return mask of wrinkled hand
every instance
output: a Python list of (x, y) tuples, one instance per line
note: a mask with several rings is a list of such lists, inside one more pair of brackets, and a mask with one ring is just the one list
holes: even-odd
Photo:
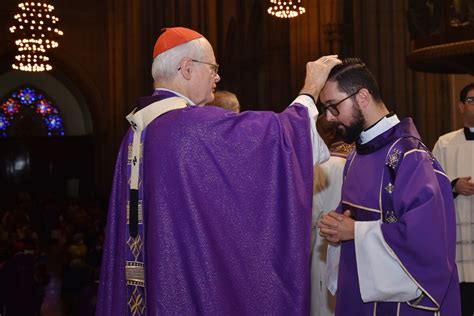
[(319, 96), (320, 92), (324, 86), (328, 77), (329, 73), (334, 66), (343, 62), (338, 59), (338, 55), (328, 55), (322, 57), (315, 61), (309, 62), (306, 65), (306, 74), (305, 83), (300, 93), (307, 93), (312, 95), (316, 100)]
[(338, 243), (341, 241), (351, 240), (354, 239), (354, 227), (355, 222), (350, 216), (350, 211), (346, 210), (343, 215), (335, 212), (336, 211), (332, 211), (322, 216), (318, 222), (318, 227), (320, 230), (320, 236), (324, 237), (330, 242), (334, 243)]
[(456, 192), (462, 195), (469, 196), (474, 194), (474, 183), (470, 181), (472, 177), (460, 177), (456, 183), (454, 188)]

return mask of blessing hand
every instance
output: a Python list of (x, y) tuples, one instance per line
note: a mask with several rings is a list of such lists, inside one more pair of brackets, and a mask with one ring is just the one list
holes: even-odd
[(303, 87), (300, 93), (306, 93), (311, 95), (317, 100), (320, 92), (324, 86), (331, 70), (335, 65), (343, 63), (339, 58), (338, 60), (338, 55), (328, 55), (320, 58), (315, 61), (308, 62), (306, 65), (306, 73), (305, 82)]

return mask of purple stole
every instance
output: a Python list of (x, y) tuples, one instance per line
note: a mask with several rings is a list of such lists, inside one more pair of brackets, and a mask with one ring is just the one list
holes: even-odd
[[(128, 238), (125, 245), (125, 267), (127, 291), (127, 315), (132, 316), (136, 316), (145, 315), (146, 298), (145, 294), (145, 276), (144, 269), (145, 261), (144, 232), (145, 228), (143, 224), (143, 209), (142, 205), (143, 197), (143, 191), (141, 183), (139, 183), (139, 189), (131, 189), (129, 184), (127, 200), (127, 215), (126, 234)], [(129, 133), (128, 138), (128, 154), (127, 173), (130, 179), (132, 172), (132, 166), (138, 163), (139, 173), (139, 179), (143, 178), (143, 159), (139, 158), (133, 156), (133, 133)], [(141, 133), (141, 144), (145, 136), (146, 130)]]
[(128, 135), (128, 161), (127, 165), (128, 185), (127, 214), (126, 233), (128, 237), (125, 248), (125, 270), (127, 289), (127, 297), (128, 315), (133, 316), (145, 315), (146, 305), (145, 274), (145, 226), (143, 221), (144, 215), (143, 201), (144, 193), (142, 180), (144, 175), (143, 160), (143, 146), (146, 134), (148, 124), (161, 115), (170, 111), (186, 107), (186, 100), (179, 98), (169, 98), (164, 100), (158, 101), (139, 110), (136, 109), (126, 117), (134, 131)]

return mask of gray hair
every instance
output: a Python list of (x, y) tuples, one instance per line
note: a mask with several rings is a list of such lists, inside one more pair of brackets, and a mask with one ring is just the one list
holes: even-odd
[(177, 75), (178, 69), (183, 58), (201, 59), (203, 54), (203, 47), (207, 41), (204, 37), (201, 37), (175, 47), (162, 53), (156, 57), (153, 61), (151, 72), (152, 72), (152, 76), (155, 82), (160, 81), (168, 81), (172, 79)]
[(218, 90), (220, 91), (215, 91), (214, 96), (214, 100), (210, 103), (207, 105), (212, 105), (216, 106), (239, 113), (240, 111), (240, 105), (239, 101), (237, 97), (234, 93), (224, 90)]

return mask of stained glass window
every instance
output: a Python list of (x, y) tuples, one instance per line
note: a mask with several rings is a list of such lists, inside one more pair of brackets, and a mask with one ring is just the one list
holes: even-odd
[(15, 120), (20, 120), (27, 116), (37, 116), (45, 126), (47, 129), (47, 136), (64, 136), (64, 131), (63, 122), (56, 107), (39, 91), (30, 87), (25, 87), (13, 92), (3, 100), (0, 106), (0, 137), (7, 137), (13, 134), (8, 131), (15, 125)]

